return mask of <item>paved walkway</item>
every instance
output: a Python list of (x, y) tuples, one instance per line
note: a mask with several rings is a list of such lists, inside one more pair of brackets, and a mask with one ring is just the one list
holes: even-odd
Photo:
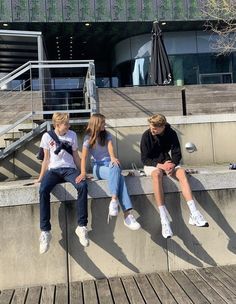
[(206, 268), (201, 268), (193, 270), (178, 271), (146, 274), (141, 274), (130, 276), (96, 280), (92, 280), (81, 282), (74, 282), (69, 285), (63, 284), (25, 288), (20, 288), (13, 290), (4, 290), (0, 292), (0, 304), (83, 304), (159, 304), (200, 304), (215, 303), (219, 304), (228, 303), (236, 303), (236, 265), (230, 265), (228, 266)]

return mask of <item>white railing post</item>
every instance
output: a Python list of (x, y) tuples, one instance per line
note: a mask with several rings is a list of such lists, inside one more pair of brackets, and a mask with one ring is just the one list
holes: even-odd
[(98, 111), (97, 102), (96, 84), (95, 77), (95, 67), (94, 63), (89, 62), (91, 63), (89, 63), (88, 73), (88, 77), (87, 90), (89, 97), (90, 101), (91, 113), (95, 113)]

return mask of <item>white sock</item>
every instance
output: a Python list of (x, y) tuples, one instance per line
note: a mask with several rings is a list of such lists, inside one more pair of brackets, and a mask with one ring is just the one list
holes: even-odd
[(191, 213), (192, 214), (197, 211), (197, 210), (194, 200), (191, 200), (187, 202), (189, 208)]
[(164, 222), (168, 221), (168, 217), (166, 213), (166, 209), (164, 205), (162, 205), (158, 207), (159, 209), (161, 221), (165, 221)]

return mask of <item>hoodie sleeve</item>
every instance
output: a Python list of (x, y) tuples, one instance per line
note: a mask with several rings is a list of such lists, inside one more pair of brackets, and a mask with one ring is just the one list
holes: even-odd
[(182, 157), (181, 149), (177, 134), (176, 133), (176, 132), (172, 130), (173, 133), (172, 134), (171, 152), (171, 156), (172, 160), (175, 165), (179, 165), (180, 161)]
[(143, 164), (143, 165), (148, 166), (156, 166), (158, 162), (158, 159), (156, 158), (150, 158), (148, 157), (150, 152), (150, 143), (148, 141), (148, 134), (146, 131), (142, 136), (140, 145), (141, 155), (141, 160)]

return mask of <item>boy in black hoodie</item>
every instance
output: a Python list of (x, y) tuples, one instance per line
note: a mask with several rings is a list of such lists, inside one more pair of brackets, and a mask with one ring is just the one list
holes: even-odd
[(165, 117), (161, 114), (152, 115), (148, 120), (149, 124), (149, 129), (145, 131), (142, 137), (140, 146), (141, 152), (141, 159), (144, 165), (144, 170), (147, 176), (152, 176), (154, 194), (160, 213), (162, 228), (162, 234), (164, 238), (172, 237), (173, 233), (170, 226), (168, 211), (165, 206), (162, 180), (164, 174), (176, 178), (180, 183), (181, 189), (184, 197), (190, 210), (189, 224), (198, 226), (199, 227), (205, 227), (209, 226), (207, 222), (195, 205), (193, 198), (191, 189), (184, 168), (181, 168), (179, 164), (182, 157), (179, 141), (176, 133), (167, 122)]

